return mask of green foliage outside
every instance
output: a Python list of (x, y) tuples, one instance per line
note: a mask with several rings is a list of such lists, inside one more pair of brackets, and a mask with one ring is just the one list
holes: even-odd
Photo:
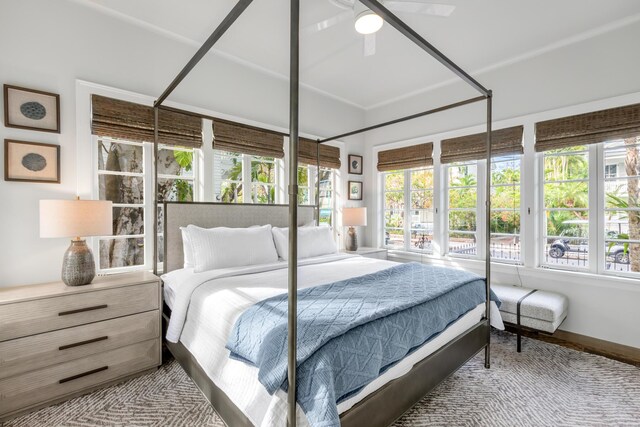
[[(174, 187), (172, 192), (175, 194), (177, 201), (193, 201), (193, 186), (188, 180), (176, 179), (174, 182)], [(174, 150), (174, 157), (179, 166), (186, 172), (191, 172), (193, 168), (193, 151), (184, 151)]]

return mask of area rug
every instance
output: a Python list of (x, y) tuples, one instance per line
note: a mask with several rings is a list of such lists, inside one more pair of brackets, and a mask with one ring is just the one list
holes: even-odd
[[(397, 421), (393, 427), (419, 426), (640, 426), (640, 369), (623, 363), (523, 337), (523, 352), (519, 354), (515, 352), (515, 335), (503, 332), (493, 332), (492, 365), (490, 370), (483, 369), (483, 355), (478, 355)], [(123, 426), (204, 427), (224, 425), (178, 364), (174, 361), (164, 365), (157, 372), (38, 411), (5, 423), (4, 427), (54, 427)]]

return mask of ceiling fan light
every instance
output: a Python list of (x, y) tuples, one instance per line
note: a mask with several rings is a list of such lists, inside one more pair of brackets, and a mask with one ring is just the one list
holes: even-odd
[(384, 22), (382, 18), (370, 10), (365, 10), (358, 15), (355, 22), (355, 29), (358, 33), (363, 34), (372, 34), (378, 32), (382, 27)]

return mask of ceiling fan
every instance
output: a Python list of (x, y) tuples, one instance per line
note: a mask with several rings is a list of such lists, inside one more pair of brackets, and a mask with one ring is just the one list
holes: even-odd
[[(384, 20), (365, 6), (358, 0), (328, 0), (329, 2), (338, 7), (345, 10), (337, 15), (309, 26), (302, 30), (302, 35), (308, 35), (320, 32), (332, 27), (346, 20), (354, 20), (354, 26), (356, 31), (364, 36), (364, 56), (371, 56), (375, 54), (376, 50), (376, 33), (383, 27)], [(425, 0), (380, 0), (381, 3), (390, 10), (401, 14), (405, 13), (443, 17), (448, 17), (453, 13), (456, 7), (454, 5), (433, 3)]]

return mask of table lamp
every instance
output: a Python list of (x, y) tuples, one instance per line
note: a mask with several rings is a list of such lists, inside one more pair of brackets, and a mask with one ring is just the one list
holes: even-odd
[(367, 207), (357, 207), (355, 208), (343, 208), (343, 226), (348, 226), (349, 228), (346, 241), (345, 250), (354, 252), (358, 250), (357, 235), (354, 227), (359, 226), (367, 226)]
[(75, 200), (40, 200), (40, 237), (49, 238), (72, 237), (71, 244), (64, 255), (62, 269), (62, 281), (69, 286), (89, 285), (95, 276), (95, 265), (92, 252), (85, 242), (81, 237), (112, 235), (113, 225), (112, 202), (108, 201), (80, 200), (79, 197)]

